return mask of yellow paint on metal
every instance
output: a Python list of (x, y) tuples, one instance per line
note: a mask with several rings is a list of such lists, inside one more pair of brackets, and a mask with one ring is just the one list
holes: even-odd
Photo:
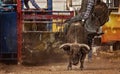
[(59, 19), (60, 20), (53, 20), (52, 29), (53, 32), (58, 32), (63, 31), (63, 23), (62, 25), (63, 20)]
[(116, 12), (112, 13), (111, 12), (109, 19), (109, 21), (104, 25), (102, 29), (104, 33), (102, 36), (102, 42), (107, 42), (116, 41), (120, 41), (120, 13), (116, 13), (118, 12), (114, 13)]
[(109, 16), (109, 21), (102, 27), (110, 27), (112, 28), (116, 27), (120, 27), (120, 14), (116, 13), (111, 13), (110, 18)]

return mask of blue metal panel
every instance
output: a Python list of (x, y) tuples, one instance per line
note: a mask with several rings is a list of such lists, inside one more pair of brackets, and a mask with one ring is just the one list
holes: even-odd
[(47, 2), (48, 10), (52, 10), (52, 0), (47, 0)]
[[(51, 10), (51, 12), (48, 12), (49, 15), (52, 15), (52, 9), (53, 8), (52, 5), (52, 0), (47, 0), (47, 9), (50, 10)], [(52, 31), (52, 24), (50, 23), (47, 24), (47, 29), (48, 31)], [(50, 21), (52, 21), (51, 19)]]
[(15, 12), (0, 12), (0, 53), (17, 53), (17, 13)]

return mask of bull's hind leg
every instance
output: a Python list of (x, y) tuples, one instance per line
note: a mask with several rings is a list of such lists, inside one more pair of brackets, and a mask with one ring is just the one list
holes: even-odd
[(81, 53), (80, 60), (81, 65), (80, 63), (80, 69), (83, 70), (84, 66), (84, 62), (86, 55), (85, 53)]

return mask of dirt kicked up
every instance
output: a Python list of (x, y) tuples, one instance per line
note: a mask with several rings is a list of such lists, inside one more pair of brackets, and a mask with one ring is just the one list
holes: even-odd
[(50, 59), (46, 64), (40, 65), (42, 64), (34, 66), (32, 65), (8, 65), (0, 63), (0, 74), (120, 74), (120, 56), (119, 54), (120, 52), (114, 53), (115, 52), (111, 53), (102, 52), (100, 53), (96, 56), (93, 56), (93, 58), (91, 62), (85, 61), (85, 66), (83, 71), (80, 70), (79, 65), (79, 63), (77, 66), (73, 66), (73, 69), (68, 71), (67, 69), (68, 61), (68, 60), (63, 61), (59, 61), (61, 59), (55, 59), (58, 60), (57, 62), (55, 61), (51, 61), (50, 63)]

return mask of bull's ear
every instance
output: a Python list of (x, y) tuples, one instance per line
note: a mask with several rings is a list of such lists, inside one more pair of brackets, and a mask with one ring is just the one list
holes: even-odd
[(81, 52), (87, 54), (89, 51), (89, 49), (85, 47), (81, 47), (80, 50)]

